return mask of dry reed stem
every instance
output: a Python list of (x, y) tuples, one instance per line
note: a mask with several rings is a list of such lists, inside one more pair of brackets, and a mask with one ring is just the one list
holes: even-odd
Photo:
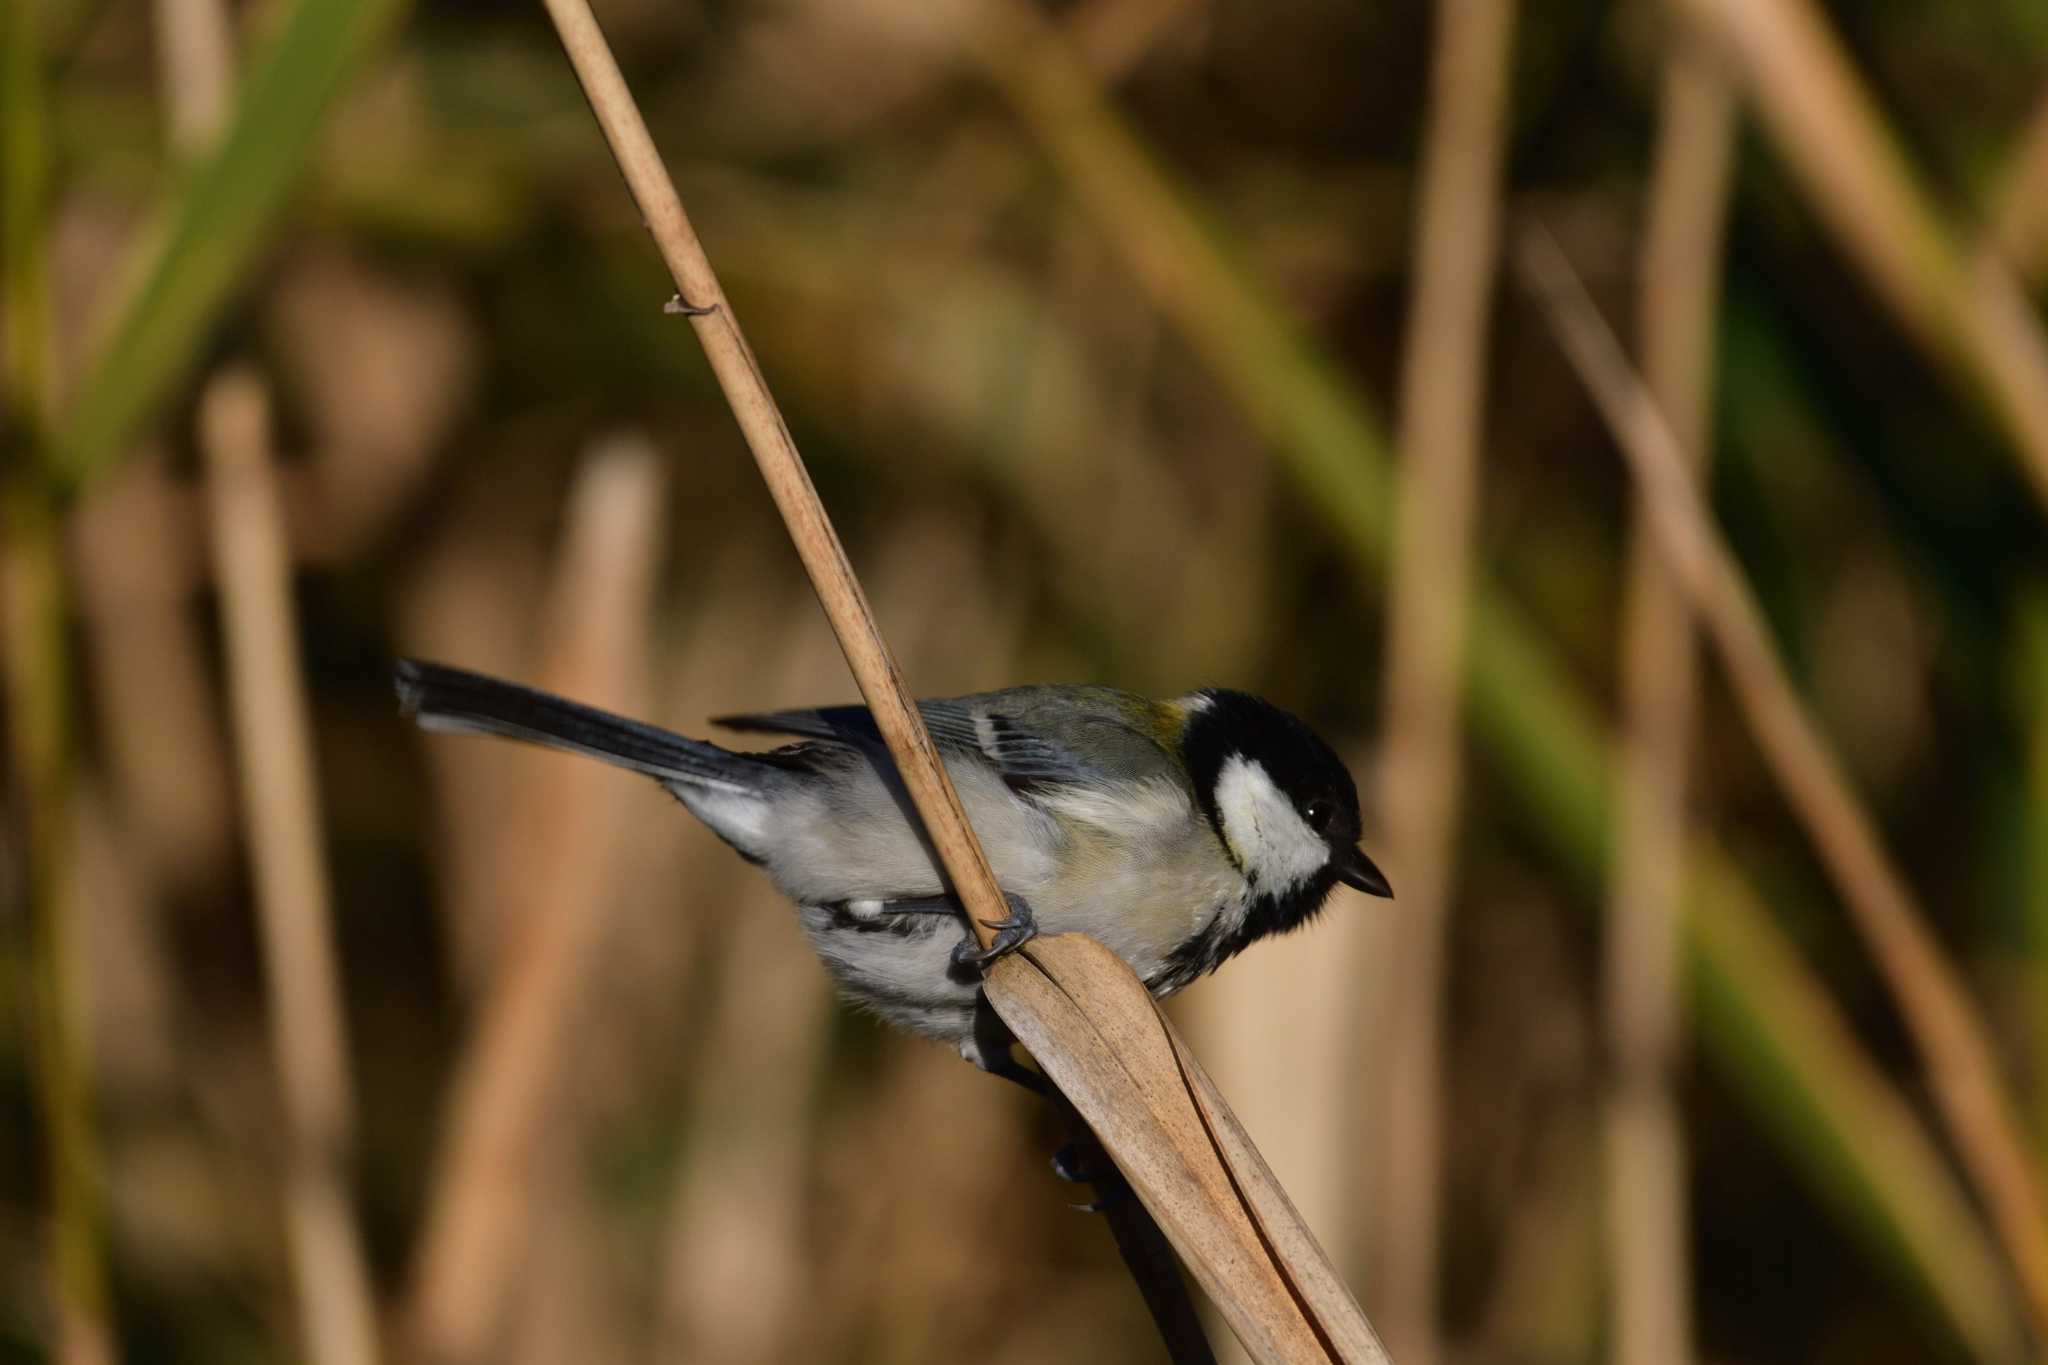
[(1787, 676), (1752, 593), (1688, 472), (1684, 448), (1613, 338), (1553, 237), (1533, 225), (1520, 241), (1517, 261), (1630, 466), (1661, 552), (1699, 622), (1713, 640), (1739, 706), (1771, 770), (1809, 836), (1881, 971), (1913, 1038), (1944, 1121), (2012, 1262), (2038, 1333), (2048, 1339), (2048, 1231), (2031, 1156), (1999, 1074), (1987, 1027)]
[(988, 978), (987, 999), (1098, 1135), (1195, 1278), (1257, 1361), (1382, 1361), (1390, 1357), (1222, 1098), (1125, 962), (1091, 938), (1064, 934), (1033, 941)]
[(154, 32), (171, 149), (179, 159), (188, 158), (210, 145), (225, 122), (233, 92), (233, 24), (223, 0), (154, 0)]
[(1398, 447), (1401, 461), (1389, 582), (1385, 744), (1377, 801), (1402, 902), (1390, 1020), (1382, 1296), (1390, 1338), (1403, 1358), (1426, 1365), (1437, 1358), (1438, 1276), (1444, 1059), (1442, 1037), (1444, 953), (1462, 770), (1460, 725), (1466, 607), (1484, 402), (1486, 338), (1498, 256), (1500, 179), (1514, 11), (1513, 0), (1444, 0), (1436, 6), (1437, 34), (1414, 240), (1415, 280), (1402, 362)]
[(756, 362), (586, 0), (543, 0), (619, 167), (679, 291), (678, 305), (687, 312), (885, 742), (977, 940), (986, 947), (994, 938), (989, 924), (1007, 917), (1008, 909), (908, 689), (879, 632), (872, 612)]
[(225, 739), (209, 656), (191, 601), (197, 576), (190, 562), (203, 552), (204, 531), (195, 502), (171, 492), (159, 451), (140, 453), (87, 492), (71, 511), (71, 557), (97, 724), (129, 843), (137, 844), (155, 879), (173, 888), (200, 888), (227, 866), (232, 855), (234, 818)]
[[(1621, 661), (1624, 704), (1604, 974), (1606, 1015), (1615, 1067), (1606, 1113), (1611, 1358), (1625, 1365), (1682, 1365), (1693, 1357), (1686, 1161), (1682, 1122), (1672, 1088), (1679, 1047), (1680, 889), (1685, 858), (1685, 799), (1696, 686), (1692, 621), (1658, 554), (1639, 505), (1627, 564)], [(1720, 260), (1734, 147), (1734, 99), (1724, 75), (1680, 37), (1666, 58), (1639, 294), (1644, 374), (1696, 470), (1704, 468), (1710, 451), (1711, 363), (1720, 279)]]
[[(810, 1112), (832, 1031), (833, 996), (773, 886), (708, 836), (689, 845), (691, 865), (677, 874), (705, 907), (715, 906), (730, 922), (697, 927), (709, 1006), (695, 1013), (685, 1110), (717, 1118), (694, 1125), (670, 1190), (660, 1284), (655, 1355), (666, 1360), (704, 1359), (743, 1365), (798, 1358), (819, 1340), (817, 1314), (804, 1311), (807, 1301), (833, 1302), (807, 1273), (813, 1250), (806, 1227), (816, 1139)], [(700, 716), (736, 694), (801, 698), (843, 677), (843, 664), (793, 591), (763, 591), (759, 548), (749, 543), (714, 575), (677, 655), (681, 676), (667, 688), (671, 711)], [(895, 606), (885, 578), (875, 593), (886, 609)], [(762, 622), (780, 623), (779, 640), (763, 639)]]
[(268, 397), (260, 380), (247, 370), (228, 370), (207, 385), (199, 412), (216, 569), (220, 587), (235, 739), (267, 980), (276, 1069), (287, 1127), (284, 1198), (303, 1349), (311, 1365), (373, 1365), (378, 1357), (375, 1309), (365, 1258), (356, 1232), (347, 1171), (352, 1151), (352, 1104), (338, 967), (335, 962), (304, 679), (299, 667), (289, 563), (273, 466)]
[[(518, 856), (487, 898), (512, 926), (458, 1067), (403, 1319), (413, 1358), (433, 1362), (470, 1362), (490, 1358), (528, 1241), (527, 1201), (539, 1139), (587, 970), (607, 918), (602, 878), (612, 860), (610, 803), (622, 789), (616, 775), (566, 759), (534, 755), (532, 772), (548, 777), (526, 785), (512, 815)], [(636, 441), (594, 451), (572, 488), (558, 574), (550, 596), (540, 686), (629, 711), (644, 688), (645, 651), (666, 497), (659, 458)]]
[(2039, 497), (2048, 502), (2048, 343), (2024, 293), (2002, 256), (1985, 252), (1968, 261), (1918, 185), (1846, 54), (1811, 0), (1682, 0), (1685, 9), (1732, 49), (1767, 127), (1805, 187), (1812, 205), (1921, 344), (1980, 387), (2005, 428)]

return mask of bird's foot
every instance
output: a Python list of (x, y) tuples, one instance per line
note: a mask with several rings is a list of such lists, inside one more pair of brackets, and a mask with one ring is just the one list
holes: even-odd
[(1054, 1174), (1062, 1181), (1075, 1184), (1097, 1184), (1102, 1173), (1088, 1169), (1081, 1159), (1076, 1143), (1069, 1141), (1053, 1152), (1049, 1163)]
[(1079, 1213), (1099, 1214), (1119, 1206), (1132, 1197), (1133, 1193), (1129, 1185), (1119, 1177), (1115, 1182), (1103, 1187), (1104, 1193), (1095, 1200), (1070, 1203), (1069, 1207)]
[(1005, 892), (1005, 899), (1013, 913), (1001, 920), (982, 922), (989, 928), (997, 931), (988, 948), (982, 948), (974, 937), (963, 939), (953, 950), (952, 963), (957, 968), (984, 971), (996, 961), (1021, 947), (1035, 937), (1038, 931), (1034, 915), (1029, 905), (1021, 896)]
[(1084, 1203), (1075, 1203), (1070, 1206), (1080, 1212), (1099, 1213), (1120, 1204), (1132, 1195), (1131, 1187), (1121, 1173), (1096, 1149), (1090, 1154), (1104, 1161), (1102, 1170), (1091, 1169), (1091, 1163), (1083, 1161), (1075, 1142), (1068, 1142), (1053, 1153), (1050, 1162), (1054, 1174), (1060, 1179), (1069, 1183), (1094, 1185), (1098, 1193), (1097, 1199)]

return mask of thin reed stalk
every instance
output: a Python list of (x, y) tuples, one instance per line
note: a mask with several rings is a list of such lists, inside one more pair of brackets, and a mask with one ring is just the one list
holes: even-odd
[(976, 938), (985, 947), (994, 940), (990, 925), (1007, 917), (1007, 906), (894, 660), (883, 643), (874, 616), (785, 424), (586, 0), (544, 0), (585, 93), (679, 293), (671, 307), (689, 318), (781, 515), (852, 671)]
[[(1624, 710), (1605, 962), (1605, 1010), (1615, 1068), (1606, 1114), (1611, 1358), (1625, 1365), (1682, 1365), (1693, 1357), (1685, 1142), (1673, 1085), (1679, 1050), (1680, 892), (1685, 856), (1685, 803), (1696, 686), (1692, 622), (1659, 556), (1639, 505), (1626, 572), (1622, 648)], [(1698, 472), (1709, 458), (1711, 373), (1723, 230), (1733, 158), (1734, 100), (1725, 79), (1698, 48), (1679, 39), (1666, 58), (1638, 311), (1646, 378)]]
[(353, 1106), (339, 970), (335, 958), (306, 688), (299, 663), (290, 563), (272, 451), (268, 396), (260, 380), (248, 370), (228, 370), (209, 383), (201, 400), (201, 444), (206, 460), (214, 562), (223, 610), (231, 708), (268, 987), (274, 1060), (286, 1123), (284, 1200), (302, 1347), (311, 1365), (373, 1365), (379, 1355), (374, 1298), (352, 1207), (349, 1170), (353, 1149)]
[[(620, 789), (614, 773), (536, 756), (550, 780), (526, 785), (506, 816), (518, 834), (505, 842), (514, 855), (487, 899), (512, 927), (457, 1071), (403, 1319), (413, 1359), (460, 1365), (492, 1358), (528, 1244), (528, 1188), (571, 1027), (608, 914), (605, 872), (616, 852), (609, 802)], [(635, 439), (599, 448), (587, 461), (572, 491), (537, 681), (544, 687), (629, 712), (648, 690), (646, 645), (662, 536), (665, 480), (657, 454)]]
[(1402, 904), (1389, 1016), (1382, 1286), (1389, 1337), (1401, 1359), (1426, 1364), (1437, 1359), (1444, 1091), (1443, 999), (1445, 946), (1462, 783), (1462, 708), (1467, 603), (1485, 397), (1486, 344), (1498, 255), (1500, 184), (1515, 8), (1512, 0), (1444, 0), (1436, 6), (1436, 44), (1414, 235), (1414, 282), (1403, 360), (1397, 444), (1401, 459), (1389, 580), (1384, 743), (1377, 803)]
[(1740, 567), (1717, 530), (1688, 471), (1684, 447), (1627, 361), (1553, 237), (1533, 226), (1520, 241), (1517, 262), (1623, 452), (1645, 503), (1660, 552), (1714, 645), (1750, 729), (1794, 813), (1804, 827), (1875, 960), (1912, 1037), (1941, 1113), (2018, 1277), (2038, 1335), (2048, 1340), (2048, 1228), (2035, 1169), (1981, 1015), (1817, 727), (1794, 690)]
[(231, 14), (222, 0), (155, 0), (153, 25), (171, 150), (179, 159), (189, 159), (213, 144), (225, 122), (233, 92), (234, 38)]
[(1987, 397), (1993, 415), (2003, 426), (2038, 497), (2048, 503), (2048, 342), (2016, 278), (2001, 256), (1982, 252), (1971, 261), (1922, 188), (1853, 64), (1812, 0), (1683, 0), (1682, 8), (1730, 50), (1762, 119), (1805, 190), (1813, 209), (1916, 339), (1948, 370)]
[[(709, 998), (694, 1014), (686, 1110), (717, 1118), (693, 1126), (669, 1196), (657, 1358), (757, 1365), (819, 1353), (820, 1315), (803, 1311), (806, 1300), (843, 1301), (806, 1274), (812, 1260), (807, 1182), (819, 1155), (811, 1107), (829, 1048), (834, 1001), (773, 887), (708, 838), (692, 843), (689, 867), (676, 872), (701, 904), (730, 922), (692, 926), (706, 962), (692, 977), (703, 982)], [(839, 684), (844, 665), (795, 592), (763, 592), (758, 549), (750, 545), (738, 562), (721, 566), (693, 604), (699, 613), (675, 653), (678, 673), (664, 690), (675, 713), (696, 716), (734, 695), (805, 696)], [(892, 608), (887, 580), (876, 585), (877, 602)], [(763, 621), (782, 623), (777, 639), (763, 639)]]

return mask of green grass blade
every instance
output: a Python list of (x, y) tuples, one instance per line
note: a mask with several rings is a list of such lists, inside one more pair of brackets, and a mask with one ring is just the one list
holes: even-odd
[[(1914, 1113), (1856, 1042), (1823, 987), (1758, 903), (1731, 862), (1710, 850), (1693, 859), (1688, 901), (1688, 948), (1702, 1046), (1817, 1191), (1979, 1358), (2007, 1359), (2018, 1352), (2018, 1324), (2002, 1267), (1958, 1183)], [(1275, 302), (1233, 265), (1218, 233), (1201, 221), (1071, 56), (1017, 12), (1014, 26), (993, 25), (976, 54), (1096, 222), (1266, 438), (1303, 490), (1332, 521), (1367, 580), (1380, 574), (1389, 537), (1387, 445), (1367, 404)], [(1609, 757), (1592, 709), (1534, 630), (1491, 581), (1475, 583), (1469, 650), (1470, 719), (1482, 744), (1558, 857), (1595, 891), (1607, 853)]]
[(231, 122), (218, 143), (197, 161), (161, 212), (154, 231), (144, 240), (125, 306), (59, 421), (52, 442), (53, 469), (61, 485), (74, 490), (105, 470), (203, 351), (203, 339), (263, 245), (299, 172), (308, 162), (323, 115), (360, 57), (395, 18), (403, 0), (296, 0), (272, 41), (243, 84)]

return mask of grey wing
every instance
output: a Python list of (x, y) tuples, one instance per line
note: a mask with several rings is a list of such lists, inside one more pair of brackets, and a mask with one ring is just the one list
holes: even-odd
[[(1167, 774), (1177, 770), (1160, 745), (1133, 722), (1151, 703), (1108, 688), (1023, 687), (1001, 692), (920, 701), (919, 707), (935, 743), (943, 750), (973, 754), (992, 766), (1010, 787), (1023, 793), (1045, 785), (1095, 784)], [(883, 753), (882, 741), (868, 708), (855, 705), (722, 717), (713, 722), (732, 730), (779, 733)]]

